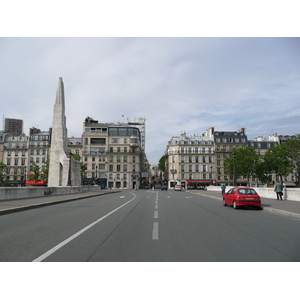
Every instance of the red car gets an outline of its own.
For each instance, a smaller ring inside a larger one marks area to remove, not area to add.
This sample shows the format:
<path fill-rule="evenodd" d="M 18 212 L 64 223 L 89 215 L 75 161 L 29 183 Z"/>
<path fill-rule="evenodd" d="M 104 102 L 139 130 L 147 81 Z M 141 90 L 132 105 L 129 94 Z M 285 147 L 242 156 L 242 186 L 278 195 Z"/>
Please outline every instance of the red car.
<path fill-rule="evenodd" d="M 223 195 L 223 204 L 224 206 L 231 205 L 236 209 L 243 206 L 252 206 L 258 208 L 256 209 L 261 209 L 261 201 L 260 197 L 257 193 L 253 188 L 245 187 L 235 187 L 230 189 L 227 193 Z"/>

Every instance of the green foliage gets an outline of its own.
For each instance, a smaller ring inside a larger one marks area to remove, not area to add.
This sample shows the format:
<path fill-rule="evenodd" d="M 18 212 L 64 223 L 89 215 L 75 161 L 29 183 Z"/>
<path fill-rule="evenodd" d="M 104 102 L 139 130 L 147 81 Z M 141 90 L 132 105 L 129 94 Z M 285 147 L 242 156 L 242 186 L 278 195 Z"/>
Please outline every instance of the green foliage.
<path fill-rule="evenodd" d="M 0 162 L 0 186 L 4 186 L 6 182 L 6 170 L 7 166 L 4 163 Z"/>
<path fill-rule="evenodd" d="M 250 146 L 248 146 L 248 147 L 236 149 L 234 147 L 230 153 L 230 157 L 224 160 L 224 167 L 225 171 L 228 175 L 233 176 L 234 162 L 235 161 L 236 175 L 237 179 L 239 177 L 246 177 L 249 185 L 250 181 L 250 177 L 252 176 L 256 176 L 256 171 L 257 171 L 256 167 L 259 162 L 260 162 L 261 156 L 256 152 L 254 147 Z"/>
<path fill-rule="evenodd" d="M 165 167 L 166 155 L 164 155 L 160 158 L 158 166 L 158 170 L 163 171 L 161 172 L 165 172 Z"/>
<path fill-rule="evenodd" d="M 279 176 L 281 183 L 282 181 L 282 177 L 287 175 L 292 171 L 287 154 L 287 150 L 285 145 L 284 144 L 280 144 L 268 150 L 264 156 L 264 163 L 265 167 L 269 172 L 274 173 L 278 176 Z"/>
<path fill-rule="evenodd" d="M 294 138 L 289 140 L 284 144 L 282 145 L 284 149 L 286 157 L 287 157 L 289 164 L 290 171 L 293 172 L 296 178 L 296 182 L 299 187 L 300 185 L 300 134 L 296 134 Z"/>
<path fill-rule="evenodd" d="M 34 162 L 31 162 L 31 173 L 29 175 L 29 180 L 36 181 L 42 180 L 41 179 L 40 167 Z"/>

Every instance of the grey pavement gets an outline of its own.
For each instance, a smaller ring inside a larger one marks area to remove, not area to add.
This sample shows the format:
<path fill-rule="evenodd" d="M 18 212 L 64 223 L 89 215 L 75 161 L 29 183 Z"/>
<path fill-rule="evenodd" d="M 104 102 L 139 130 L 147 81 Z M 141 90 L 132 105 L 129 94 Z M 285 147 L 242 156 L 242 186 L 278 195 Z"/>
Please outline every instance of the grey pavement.
<path fill-rule="evenodd" d="M 119 192 L 123 190 L 94 190 L 76 194 L 72 194 L 40 197 L 19 199 L 13 200 L 0 200 L 0 214 L 5 214 L 14 212 L 22 210 L 31 209 L 43 206 L 52 205 L 64 202 L 71 201 L 113 193 Z M 276 200 L 275 195 L 274 199 L 270 198 L 261 198 L 262 202 L 262 206 L 264 210 L 289 216 L 293 217 L 300 218 L 300 201 L 285 200 L 281 201 Z M 202 195 L 216 199 L 222 201 L 222 197 L 221 192 L 213 191 L 194 190 L 185 191 L 187 192 Z"/>
<path fill-rule="evenodd" d="M 98 190 L 88 191 L 80 193 L 76 193 L 63 195 L 48 196 L 29 198 L 17 199 L 13 200 L 0 200 L 0 215 L 14 212 L 24 210 L 36 208 L 44 206 L 52 205 L 65 202 L 72 201 L 92 197 L 119 192 L 119 190 L 102 190 Z"/>
<path fill-rule="evenodd" d="M 276 195 L 274 192 L 274 198 L 269 198 L 261 197 L 261 199 L 263 210 L 281 214 L 293 217 L 300 218 L 300 201 L 284 200 L 281 201 L 276 199 Z M 222 196 L 221 192 L 213 191 L 194 190 L 190 190 L 186 192 L 188 192 L 207 196 L 222 201 Z"/>

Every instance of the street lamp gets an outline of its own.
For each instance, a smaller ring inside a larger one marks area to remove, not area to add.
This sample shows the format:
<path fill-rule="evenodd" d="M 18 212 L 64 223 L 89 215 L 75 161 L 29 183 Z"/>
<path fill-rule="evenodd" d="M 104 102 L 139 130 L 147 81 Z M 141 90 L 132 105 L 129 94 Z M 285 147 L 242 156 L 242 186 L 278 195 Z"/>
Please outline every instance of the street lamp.
<path fill-rule="evenodd" d="M 236 175 L 236 153 L 234 152 L 232 153 L 233 159 L 233 186 L 237 186 Z"/>

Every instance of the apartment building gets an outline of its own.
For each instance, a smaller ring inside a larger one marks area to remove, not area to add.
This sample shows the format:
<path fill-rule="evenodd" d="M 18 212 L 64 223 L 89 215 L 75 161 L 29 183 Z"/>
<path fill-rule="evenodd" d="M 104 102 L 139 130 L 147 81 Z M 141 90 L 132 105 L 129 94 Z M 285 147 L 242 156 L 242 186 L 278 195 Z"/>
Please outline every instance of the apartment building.
<path fill-rule="evenodd" d="M 87 116 L 83 124 L 82 147 L 83 160 L 86 167 L 86 171 L 83 180 L 83 184 L 96 184 L 101 186 L 101 188 L 120 189 L 129 189 L 139 187 L 142 179 L 142 164 L 143 152 L 141 146 L 141 137 L 139 128 L 127 124 L 101 123 Z"/>
<path fill-rule="evenodd" d="M 82 147 L 83 149 L 82 143 L 82 139 L 81 137 L 79 138 L 71 137 L 67 139 L 68 143 L 68 147 L 69 153 L 76 154 L 80 156 L 82 159 Z"/>
<path fill-rule="evenodd" d="M 5 133 L 2 137 L 3 141 L 3 153 L 2 162 L 6 165 L 7 169 L 6 172 L 7 182 L 9 186 L 21 186 L 25 184 L 26 176 L 28 161 L 28 137 L 24 134 Z"/>
<path fill-rule="evenodd" d="M 39 129 L 34 127 L 29 129 L 29 139 L 28 160 L 29 158 L 28 172 L 32 171 L 32 165 L 33 161 L 36 165 L 38 165 L 41 171 L 43 171 L 46 167 L 46 162 L 49 158 L 50 149 L 51 141 L 51 133 L 52 129 L 50 127 L 49 131 L 42 131 Z"/>
<path fill-rule="evenodd" d="M 214 142 L 211 136 L 206 135 L 198 136 L 199 135 L 187 136 L 185 132 L 178 136 L 174 136 L 168 143 L 167 148 L 165 153 L 166 157 L 166 176 L 169 183 L 169 189 L 176 185 L 180 185 L 184 188 L 198 188 L 198 187 L 216 183 L 215 178 L 215 172 Z"/>
<path fill-rule="evenodd" d="M 4 131 L 7 131 L 5 132 L 21 135 L 23 132 L 23 120 L 19 119 L 5 118 L 4 123 Z"/>
<path fill-rule="evenodd" d="M 234 147 L 236 149 L 247 147 L 248 145 L 246 131 L 245 127 L 239 130 L 235 131 L 214 131 L 214 128 L 211 128 L 210 133 L 213 138 L 215 146 L 216 166 L 216 170 L 217 176 L 216 178 L 218 182 L 224 182 L 229 185 L 232 184 L 232 179 L 228 177 L 224 169 L 224 160 L 229 157 L 230 153 Z M 239 183 L 241 184 L 246 182 L 246 178 L 239 178 L 238 184 Z"/>

